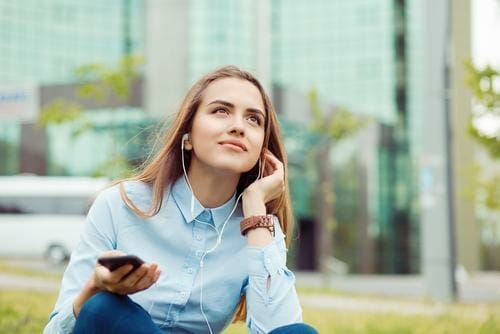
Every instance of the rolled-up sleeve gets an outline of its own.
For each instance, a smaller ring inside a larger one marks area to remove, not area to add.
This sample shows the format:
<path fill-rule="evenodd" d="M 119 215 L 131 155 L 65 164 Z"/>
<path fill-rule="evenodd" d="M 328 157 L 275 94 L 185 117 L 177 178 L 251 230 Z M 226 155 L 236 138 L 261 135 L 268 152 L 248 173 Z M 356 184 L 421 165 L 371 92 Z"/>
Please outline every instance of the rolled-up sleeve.
<path fill-rule="evenodd" d="M 116 232 L 113 223 L 112 212 L 111 208 L 112 204 L 108 199 L 111 192 L 117 190 L 111 188 L 104 191 L 97 197 L 89 211 L 78 244 L 72 253 L 70 261 L 64 274 L 59 295 L 54 309 L 50 315 L 48 324 L 46 326 L 43 333 L 47 334 L 72 333 L 76 319 L 73 312 L 73 302 L 76 297 L 90 276 L 95 266 L 96 258 L 101 252 L 115 248 Z"/>
<path fill-rule="evenodd" d="M 289 324 L 302 322 L 302 312 L 297 294 L 295 288 L 295 276 L 286 266 L 286 255 L 287 251 L 283 233 L 280 227 L 277 217 L 275 215 L 274 220 L 276 233 L 274 241 L 262 248 L 247 246 L 249 274 L 248 286 L 246 286 L 247 310 L 247 317 L 246 321 L 251 333 L 267 333 L 275 328 Z"/>

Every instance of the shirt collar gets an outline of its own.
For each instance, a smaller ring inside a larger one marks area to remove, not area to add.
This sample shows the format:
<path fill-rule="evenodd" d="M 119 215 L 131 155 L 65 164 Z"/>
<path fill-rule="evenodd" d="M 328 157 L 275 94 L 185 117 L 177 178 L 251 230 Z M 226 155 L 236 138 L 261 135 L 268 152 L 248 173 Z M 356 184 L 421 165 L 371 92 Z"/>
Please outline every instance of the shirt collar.
<path fill-rule="evenodd" d="M 181 175 L 174 183 L 172 187 L 172 195 L 184 218 L 187 224 L 193 222 L 196 217 L 205 210 L 207 210 L 211 212 L 215 226 L 218 227 L 222 225 L 229 215 L 235 204 L 236 191 L 233 195 L 227 202 L 218 207 L 206 209 L 198 200 L 194 195 L 194 209 L 192 214 L 191 211 L 191 191 L 184 175 Z"/>

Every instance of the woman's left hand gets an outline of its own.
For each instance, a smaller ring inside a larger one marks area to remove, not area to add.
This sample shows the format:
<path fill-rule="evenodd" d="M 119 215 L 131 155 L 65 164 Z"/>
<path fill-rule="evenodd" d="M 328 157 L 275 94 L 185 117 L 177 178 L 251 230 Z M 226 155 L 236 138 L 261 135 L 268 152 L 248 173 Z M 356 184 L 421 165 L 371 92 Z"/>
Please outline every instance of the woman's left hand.
<path fill-rule="evenodd" d="M 245 192 L 251 192 L 257 194 L 263 201 L 265 203 L 277 198 L 282 194 L 285 189 L 284 174 L 284 168 L 283 163 L 272 154 L 268 149 L 264 148 L 263 151 L 262 167 L 263 165 L 262 177 L 251 184 L 246 188 Z"/>

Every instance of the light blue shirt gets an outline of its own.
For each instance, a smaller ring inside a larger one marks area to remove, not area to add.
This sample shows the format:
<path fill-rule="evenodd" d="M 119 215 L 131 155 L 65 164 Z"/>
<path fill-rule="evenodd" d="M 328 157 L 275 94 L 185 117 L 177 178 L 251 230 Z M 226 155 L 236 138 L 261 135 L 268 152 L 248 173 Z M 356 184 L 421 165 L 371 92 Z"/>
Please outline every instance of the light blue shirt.
<path fill-rule="evenodd" d="M 74 326 L 73 301 L 95 268 L 96 259 L 101 252 L 114 249 L 141 257 L 145 262 L 157 262 L 162 270 L 159 280 L 149 289 L 130 295 L 131 299 L 150 313 L 154 322 L 166 333 L 207 333 L 208 327 L 200 309 L 200 298 L 201 276 L 203 276 L 203 310 L 214 333 L 220 333 L 231 321 L 242 294 L 247 294 L 247 325 L 251 333 L 266 333 L 277 327 L 302 321 L 302 312 L 294 286 L 295 276 L 286 266 L 286 249 L 283 232 L 275 215 L 276 234 L 273 242 L 263 248 L 247 246 L 247 237 L 241 236 L 239 224 L 243 216 L 240 202 L 225 227 L 221 244 L 204 258 L 202 268 L 199 264 L 204 253 L 215 245 L 217 238 L 216 229 L 220 232 L 235 203 L 235 195 L 227 202 L 218 208 L 206 209 L 195 199 L 194 212 L 191 214 L 191 193 L 183 175 L 165 193 L 160 213 L 150 219 L 140 219 L 121 200 L 118 184 L 101 192 L 91 207 L 78 245 L 73 252 L 63 278 L 59 296 L 44 333 L 71 333 Z M 135 205 L 144 211 L 150 208 L 152 196 L 151 188 L 142 182 L 130 181 L 124 183 L 126 192 Z M 270 275 L 270 286 L 266 283 Z"/>

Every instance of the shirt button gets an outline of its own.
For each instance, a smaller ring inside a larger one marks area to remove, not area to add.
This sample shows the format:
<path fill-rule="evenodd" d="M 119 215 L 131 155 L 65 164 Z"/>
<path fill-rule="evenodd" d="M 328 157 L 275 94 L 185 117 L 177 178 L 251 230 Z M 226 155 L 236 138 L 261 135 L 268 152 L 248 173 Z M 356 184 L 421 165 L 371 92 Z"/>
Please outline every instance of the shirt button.
<path fill-rule="evenodd" d="M 189 274 L 192 274 L 193 273 L 193 269 L 191 268 L 189 268 L 188 271 Z"/>
<path fill-rule="evenodd" d="M 203 252 L 201 251 L 196 251 L 196 255 L 197 257 L 201 257 L 203 254 Z"/>
<path fill-rule="evenodd" d="M 183 297 L 187 296 L 186 295 L 186 292 L 183 291 L 179 294 Z"/>
<path fill-rule="evenodd" d="M 201 241 L 202 239 L 201 235 L 197 235 L 196 238 L 196 240 Z"/>

